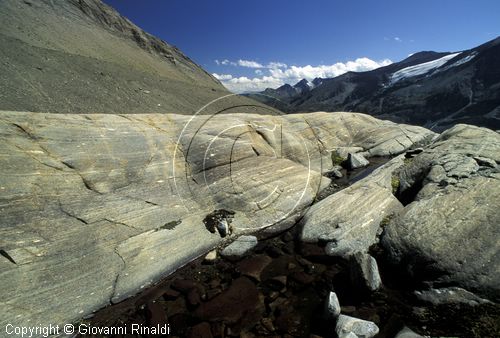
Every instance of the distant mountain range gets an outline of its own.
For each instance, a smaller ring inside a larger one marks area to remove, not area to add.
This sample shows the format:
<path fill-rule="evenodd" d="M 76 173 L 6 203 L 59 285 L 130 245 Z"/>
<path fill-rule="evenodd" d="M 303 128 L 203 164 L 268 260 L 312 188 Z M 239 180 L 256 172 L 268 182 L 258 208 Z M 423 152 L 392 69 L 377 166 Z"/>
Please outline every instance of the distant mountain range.
<path fill-rule="evenodd" d="M 419 52 L 399 62 L 367 72 L 349 72 L 334 78 L 317 78 L 310 82 L 304 79 L 293 86 L 287 84 L 275 89 L 268 89 L 258 94 L 246 94 L 250 97 L 289 113 L 320 111 L 348 111 L 363 112 L 381 118 L 398 122 L 421 125 L 436 130 L 442 130 L 459 122 L 500 129 L 500 38 L 497 38 L 473 49 L 453 53 L 449 52 L 440 53 L 429 51 Z"/>

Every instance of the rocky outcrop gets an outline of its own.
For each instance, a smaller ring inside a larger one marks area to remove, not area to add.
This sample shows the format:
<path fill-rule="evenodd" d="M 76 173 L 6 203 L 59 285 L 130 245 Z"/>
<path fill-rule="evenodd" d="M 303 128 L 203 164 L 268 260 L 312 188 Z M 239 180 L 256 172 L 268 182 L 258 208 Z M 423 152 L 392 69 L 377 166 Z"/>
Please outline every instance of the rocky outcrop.
<path fill-rule="evenodd" d="M 386 225 L 382 241 L 392 262 L 402 268 L 397 271 L 419 281 L 424 281 L 436 287 L 457 286 L 476 293 L 483 297 L 498 301 L 500 293 L 500 253 L 499 249 L 500 227 L 500 213 L 498 207 L 500 203 L 500 173 L 498 165 L 500 161 L 500 135 L 488 129 L 464 125 L 457 125 L 440 135 L 433 144 L 412 159 L 399 174 L 400 185 L 399 190 L 400 197 L 407 206 Z"/>
<path fill-rule="evenodd" d="M 423 137 L 430 134 L 426 129 L 381 121 L 363 114 L 329 113 L 283 116 L 232 114 L 210 116 L 154 115 L 77 115 L 0 112 L 0 184 L 2 211 L 0 215 L 0 269 L 2 306 L 0 324 L 26 325 L 28 321 L 39 323 L 65 323 L 74 321 L 107 304 L 120 301 L 217 246 L 249 233 L 270 234 L 292 226 L 314 201 L 316 194 L 329 184 L 329 180 L 320 174 L 334 168 L 330 152 L 339 147 L 361 147 L 365 153 L 391 154 L 403 152 L 408 132 Z M 210 222 L 215 212 L 227 223 L 228 234 L 223 238 Z"/>
<path fill-rule="evenodd" d="M 367 252 L 368 248 L 379 240 L 377 236 L 380 232 L 380 223 L 386 218 L 403 208 L 402 203 L 392 194 L 392 173 L 403 165 L 403 156 L 398 156 L 373 172 L 369 176 L 313 205 L 306 213 L 301 221 L 301 240 L 308 242 L 314 242 L 323 241 L 328 242 L 325 249 L 327 254 L 347 258 L 357 252 Z"/>

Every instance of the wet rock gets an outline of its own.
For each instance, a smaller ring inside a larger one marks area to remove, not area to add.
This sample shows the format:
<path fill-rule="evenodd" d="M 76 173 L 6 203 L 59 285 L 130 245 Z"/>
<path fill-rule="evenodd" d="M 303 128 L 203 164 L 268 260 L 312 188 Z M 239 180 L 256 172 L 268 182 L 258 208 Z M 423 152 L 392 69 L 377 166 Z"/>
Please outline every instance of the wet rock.
<path fill-rule="evenodd" d="M 149 302 L 146 307 L 146 315 L 148 320 L 148 324 L 151 326 L 155 326 L 159 325 L 161 326 L 167 323 L 167 317 L 164 309 L 162 305 L 156 302 Z"/>
<path fill-rule="evenodd" d="M 287 281 L 287 276 L 283 275 L 281 276 L 277 276 L 272 278 L 267 282 L 271 283 L 272 287 L 276 290 L 278 291 L 282 291 L 285 287 L 286 289 Z"/>
<path fill-rule="evenodd" d="M 378 334 L 379 330 L 378 326 L 375 323 L 344 315 L 340 315 L 337 322 L 335 330 L 339 338 L 371 338 Z"/>
<path fill-rule="evenodd" d="M 274 328 L 273 320 L 270 318 L 263 318 L 261 321 L 262 326 L 269 332 L 271 333 L 275 331 L 275 326 Z"/>
<path fill-rule="evenodd" d="M 283 333 L 287 333 L 293 336 L 300 336 L 298 337 L 304 336 L 305 331 L 304 318 L 297 312 L 292 309 L 288 308 L 280 312 L 275 321 L 276 328 Z"/>
<path fill-rule="evenodd" d="M 408 327 L 404 327 L 395 337 L 396 338 L 424 338 L 424 337 L 416 333 L 409 328 Z"/>
<path fill-rule="evenodd" d="M 450 304 L 465 304 L 470 306 L 474 306 L 482 304 L 491 303 L 489 300 L 480 297 L 464 289 L 457 287 L 451 287 L 447 288 L 433 289 L 421 291 L 415 291 L 415 295 L 422 301 L 435 305 Z"/>
<path fill-rule="evenodd" d="M 356 169 L 364 167 L 369 165 L 369 162 L 363 155 L 355 153 L 350 153 L 349 152 L 347 161 L 349 169 Z"/>
<path fill-rule="evenodd" d="M 201 302 L 202 295 L 200 295 L 200 291 L 196 288 L 193 288 L 187 293 L 186 298 L 188 302 L 188 304 L 192 307 L 194 307 L 200 304 Z"/>
<path fill-rule="evenodd" d="M 228 259 L 232 260 L 236 260 L 242 257 L 248 253 L 257 245 L 258 241 L 255 236 L 248 236 L 244 235 L 239 237 L 233 242 L 221 251 L 221 256 Z"/>
<path fill-rule="evenodd" d="M 351 256 L 350 263 L 350 274 L 352 283 L 357 286 L 360 290 L 364 290 L 372 292 L 377 290 L 381 287 L 382 283 L 378 268 L 377 262 L 370 254 L 357 253 Z"/>
<path fill-rule="evenodd" d="M 273 260 L 269 256 L 265 255 L 257 255 L 250 257 L 243 260 L 238 263 L 238 268 L 241 274 L 246 276 L 251 277 L 258 281 L 262 280 L 261 279 L 261 275 L 263 271 L 269 264 Z"/>
<path fill-rule="evenodd" d="M 308 274 L 303 271 L 297 271 L 299 272 L 295 272 L 290 275 L 291 279 L 300 284 L 306 285 L 310 284 L 314 281 L 314 277 Z"/>
<path fill-rule="evenodd" d="M 232 282 L 229 288 L 214 298 L 202 304 L 195 310 L 194 314 L 201 319 L 209 321 L 224 321 L 229 324 L 234 324 L 240 321 L 243 326 L 256 321 L 260 318 L 263 308 L 263 298 L 254 283 L 245 277 L 240 277 Z"/>
<path fill-rule="evenodd" d="M 180 294 L 181 293 L 175 290 L 170 289 L 172 288 L 167 288 L 163 294 L 163 298 L 166 300 L 172 300 L 178 298 Z"/>
<path fill-rule="evenodd" d="M 210 324 L 206 322 L 203 322 L 193 326 L 188 335 L 189 338 L 211 338 L 213 337 Z"/>
<path fill-rule="evenodd" d="M 336 320 L 339 316 L 341 312 L 341 308 L 339 303 L 338 298 L 335 292 L 330 292 L 326 300 L 325 305 L 325 317 L 329 320 Z"/>
<path fill-rule="evenodd" d="M 190 280 L 180 278 L 176 278 L 171 284 L 171 288 L 178 291 L 183 293 L 187 293 L 192 289 L 199 287 L 199 285 L 197 282 Z"/>

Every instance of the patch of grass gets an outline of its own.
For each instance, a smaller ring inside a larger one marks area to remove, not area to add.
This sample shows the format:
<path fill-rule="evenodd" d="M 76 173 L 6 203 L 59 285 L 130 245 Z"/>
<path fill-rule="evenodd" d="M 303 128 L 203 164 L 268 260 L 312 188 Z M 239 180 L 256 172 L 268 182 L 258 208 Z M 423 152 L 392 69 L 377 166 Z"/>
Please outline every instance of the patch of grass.
<path fill-rule="evenodd" d="M 397 175 L 393 175 L 391 179 L 391 182 L 392 192 L 394 195 L 398 192 L 400 185 L 400 180 L 398 176 Z"/>
<path fill-rule="evenodd" d="M 394 216 L 394 214 L 390 213 L 392 214 L 387 215 L 381 220 L 380 225 L 381 227 L 385 227 L 389 224 L 391 220 Z"/>
<path fill-rule="evenodd" d="M 331 153 L 331 157 L 332 163 L 334 166 L 338 165 L 342 165 L 342 164 L 346 159 L 338 155 L 336 151 L 334 151 Z"/>
<path fill-rule="evenodd" d="M 405 156 L 404 161 L 403 159 L 405 165 L 406 165 L 410 164 L 413 160 L 413 158 L 409 157 L 411 158 L 406 158 Z"/>

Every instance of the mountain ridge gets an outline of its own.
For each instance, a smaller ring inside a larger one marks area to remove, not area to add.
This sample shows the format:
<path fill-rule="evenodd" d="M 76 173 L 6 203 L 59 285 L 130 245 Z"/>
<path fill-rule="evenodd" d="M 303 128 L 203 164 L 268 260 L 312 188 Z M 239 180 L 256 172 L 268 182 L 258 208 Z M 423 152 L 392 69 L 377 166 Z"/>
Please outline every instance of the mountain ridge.
<path fill-rule="evenodd" d="M 0 36 L 0 58 L 3 70 L 0 74 L 0 109 L 8 110 L 62 113 L 168 113 L 193 114 L 209 102 L 230 94 L 220 82 L 185 55 L 177 48 L 146 32 L 100 0 L 73 0 L 54 2 L 49 0 L 31 1 L 4 0 L 0 4 L 0 18 L 2 25 Z M 256 112 L 250 107 L 261 104 L 240 96 L 232 96 L 213 105 L 208 113 L 218 111 L 229 106 L 245 106 L 240 111 Z"/>
<path fill-rule="evenodd" d="M 289 113 L 320 111 L 354 111 L 363 112 L 381 118 L 389 119 L 395 122 L 419 124 L 439 131 L 458 123 L 466 123 L 498 129 L 500 128 L 500 95 L 496 89 L 500 87 L 500 64 L 497 60 L 500 53 L 500 38 L 496 38 L 477 47 L 459 52 L 435 52 L 425 51 L 414 54 L 401 61 L 366 72 L 349 72 L 333 78 L 321 79 L 321 84 L 306 92 L 287 97 L 282 96 L 279 89 L 265 89 L 266 98 L 255 93 L 248 96 L 274 106 Z"/>

